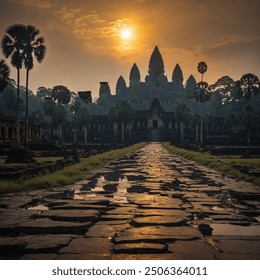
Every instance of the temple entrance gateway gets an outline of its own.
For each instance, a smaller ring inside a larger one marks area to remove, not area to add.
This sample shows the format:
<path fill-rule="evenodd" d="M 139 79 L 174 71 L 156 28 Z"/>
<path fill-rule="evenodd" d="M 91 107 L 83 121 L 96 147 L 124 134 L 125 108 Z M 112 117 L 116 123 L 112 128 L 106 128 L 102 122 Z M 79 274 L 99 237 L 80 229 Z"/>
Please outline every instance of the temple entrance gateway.
<path fill-rule="evenodd" d="M 158 120 L 153 120 L 153 129 L 158 129 Z"/>

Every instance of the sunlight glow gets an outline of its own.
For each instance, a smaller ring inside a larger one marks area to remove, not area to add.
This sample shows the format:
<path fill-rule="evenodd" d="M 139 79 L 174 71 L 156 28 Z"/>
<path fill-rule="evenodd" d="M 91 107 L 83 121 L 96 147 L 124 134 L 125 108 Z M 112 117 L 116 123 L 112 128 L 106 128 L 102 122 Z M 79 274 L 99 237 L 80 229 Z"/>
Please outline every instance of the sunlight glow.
<path fill-rule="evenodd" d="M 122 33 L 120 34 L 123 39 L 128 39 L 132 37 L 132 33 L 130 29 L 124 29 L 120 32 Z"/>

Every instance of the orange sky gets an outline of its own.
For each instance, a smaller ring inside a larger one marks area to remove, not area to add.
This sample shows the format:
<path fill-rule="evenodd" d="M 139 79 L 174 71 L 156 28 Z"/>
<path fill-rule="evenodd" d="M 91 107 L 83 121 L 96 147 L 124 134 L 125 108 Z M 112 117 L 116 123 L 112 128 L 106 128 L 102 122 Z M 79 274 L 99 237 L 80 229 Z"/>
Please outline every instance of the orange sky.
<path fill-rule="evenodd" d="M 47 50 L 46 57 L 42 63 L 35 66 L 31 73 L 30 88 L 35 92 L 39 86 L 51 87 L 61 84 L 76 92 L 80 90 L 92 90 L 92 97 L 98 97 L 99 81 L 108 81 L 114 94 L 117 79 L 121 74 L 129 83 L 129 71 L 135 61 L 140 69 L 142 82 L 147 74 L 149 59 L 155 45 L 159 46 L 165 65 L 166 74 L 171 80 L 172 70 L 177 62 L 182 67 L 185 81 L 191 73 L 198 79 L 200 77 L 196 70 L 198 62 L 202 60 L 207 61 L 208 69 L 204 79 L 213 84 L 221 76 L 228 75 L 235 79 L 239 79 L 244 74 L 250 72 L 260 77 L 260 19 L 259 15 L 260 1 L 254 0 L 120 0 L 0 0 L 0 34 L 2 39 L 5 30 L 8 26 L 15 23 L 32 24 L 39 28 L 46 41 Z M 133 35 L 128 39 L 122 39 L 120 33 L 123 28 L 129 28 Z M 12 77 L 16 78 L 16 72 L 12 69 Z"/>

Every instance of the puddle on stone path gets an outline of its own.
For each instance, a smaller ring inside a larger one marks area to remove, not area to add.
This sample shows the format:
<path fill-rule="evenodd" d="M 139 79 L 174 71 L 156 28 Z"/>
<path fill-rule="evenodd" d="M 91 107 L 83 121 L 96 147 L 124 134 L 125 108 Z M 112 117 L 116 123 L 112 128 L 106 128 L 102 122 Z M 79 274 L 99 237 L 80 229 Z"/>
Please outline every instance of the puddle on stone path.
<path fill-rule="evenodd" d="M 224 207 L 212 206 L 214 207 L 211 207 L 212 210 L 217 211 L 226 211 L 226 208 Z"/>
<path fill-rule="evenodd" d="M 124 178 L 119 178 L 117 189 L 117 192 L 115 192 L 112 201 L 115 203 L 121 203 L 126 204 L 124 203 L 129 203 L 127 197 L 127 187 L 129 186 L 129 182 L 127 176 L 122 177 Z"/>
<path fill-rule="evenodd" d="M 111 186 L 111 190 L 114 190 L 112 198 L 112 202 L 117 203 L 129 203 L 127 197 L 127 189 L 130 185 L 130 183 L 127 177 L 128 176 L 120 177 L 117 182 L 115 181 L 110 181 L 105 178 L 105 176 L 101 175 L 100 177 L 96 179 L 97 181 L 94 188 L 93 188 L 88 191 L 83 191 L 80 189 L 76 189 L 74 193 L 73 199 L 78 200 L 87 200 L 96 197 L 98 193 L 106 192 L 110 192 L 109 187 L 110 186 Z M 114 184 L 109 184 L 112 182 Z"/>
<path fill-rule="evenodd" d="M 234 235 L 239 236 L 239 235 L 244 236 L 260 236 L 260 225 L 242 226 L 238 225 L 224 224 L 210 224 L 210 227 L 214 229 L 213 230 L 212 235 L 230 235 L 230 236 Z"/>
<path fill-rule="evenodd" d="M 43 204 L 39 204 L 32 206 L 24 208 L 24 209 L 29 210 L 42 211 L 46 211 L 50 209 L 49 207 Z"/>
<path fill-rule="evenodd" d="M 28 206 L 27 210 L 31 210 L 42 211 L 46 211 L 51 209 L 47 206 L 43 204 L 40 204 L 35 206 L 29 207 Z"/>

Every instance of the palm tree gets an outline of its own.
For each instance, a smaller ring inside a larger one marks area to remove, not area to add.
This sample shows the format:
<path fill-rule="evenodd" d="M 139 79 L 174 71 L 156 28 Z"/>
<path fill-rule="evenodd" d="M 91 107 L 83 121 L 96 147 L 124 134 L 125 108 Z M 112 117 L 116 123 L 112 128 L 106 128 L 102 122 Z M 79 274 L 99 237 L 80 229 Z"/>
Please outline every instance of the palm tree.
<path fill-rule="evenodd" d="M 203 75 L 207 70 L 207 64 L 203 61 L 199 63 L 197 68 L 199 73 L 201 74 L 201 82 L 203 82 Z"/>
<path fill-rule="evenodd" d="M 25 40 L 25 44 L 23 53 L 24 59 L 24 65 L 26 69 L 26 111 L 25 113 L 26 117 L 25 126 L 25 144 L 27 148 L 28 146 L 28 91 L 29 75 L 29 71 L 33 69 L 34 65 L 34 57 L 36 58 L 37 62 L 41 63 L 43 60 L 45 56 L 46 51 L 46 47 L 44 44 L 45 41 L 43 37 L 36 37 L 39 35 L 40 31 L 36 27 L 31 25 L 27 25 L 26 27 L 25 36 L 26 34 Z"/>
<path fill-rule="evenodd" d="M 252 95 L 254 94 L 255 95 L 259 93 L 259 89 L 260 85 L 259 79 L 256 75 L 249 73 L 244 75 L 243 75 L 240 80 L 240 87 L 242 91 L 243 96 L 248 100 L 248 104 L 250 104 Z"/>
<path fill-rule="evenodd" d="M 20 70 L 22 67 L 23 62 L 24 58 L 23 55 L 25 36 L 26 29 L 24 25 L 20 24 L 16 24 L 10 26 L 6 29 L 5 34 L 2 40 L 1 46 L 5 57 L 7 58 L 11 57 L 11 65 L 17 69 L 17 95 L 16 100 L 17 98 L 16 111 L 16 141 L 17 146 L 20 146 L 20 90 Z"/>
<path fill-rule="evenodd" d="M 10 74 L 10 70 L 8 66 L 2 58 L 0 61 L 0 92 L 1 92 L 7 87 L 8 83 L 9 76 Z"/>
<path fill-rule="evenodd" d="M 181 103 L 177 105 L 176 110 L 176 120 L 180 123 L 181 141 L 182 145 L 184 141 L 184 125 L 187 125 L 189 122 L 191 118 L 191 114 L 190 109 L 186 104 L 187 103 Z"/>
<path fill-rule="evenodd" d="M 203 129 L 204 111 L 204 107 L 203 105 L 204 103 L 209 101 L 210 99 L 209 87 L 208 83 L 204 82 L 200 82 L 198 83 L 197 83 L 194 96 L 197 102 L 200 102 L 202 106 L 201 126 L 200 129 L 200 142 L 202 145 L 203 141 Z"/>

